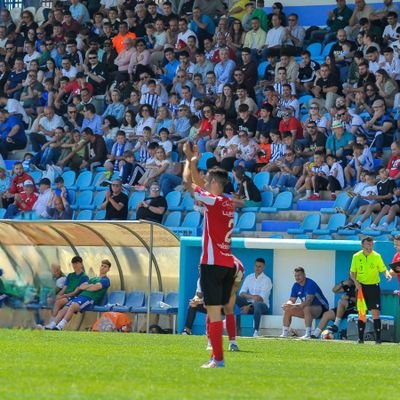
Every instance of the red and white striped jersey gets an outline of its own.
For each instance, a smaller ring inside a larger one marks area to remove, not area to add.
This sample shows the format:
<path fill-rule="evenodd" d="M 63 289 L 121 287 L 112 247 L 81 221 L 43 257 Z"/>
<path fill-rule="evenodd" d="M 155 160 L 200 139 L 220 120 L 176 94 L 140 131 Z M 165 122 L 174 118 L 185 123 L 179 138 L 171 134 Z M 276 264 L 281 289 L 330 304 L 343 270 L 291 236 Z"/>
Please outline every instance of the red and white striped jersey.
<path fill-rule="evenodd" d="M 235 282 L 242 282 L 244 278 L 245 272 L 244 266 L 243 265 L 241 261 L 235 256 L 233 256 L 234 262 L 234 266 L 236 270 L 235 278 Z"/>
<path fill-rule="evenodd" d="M 195 187 L 195 199 L 202 203 L 205 207 L 204 212 L 203 247 L 201 259 L 201 264 L 223 266 L 233 268 L 234 266 L 233 256 L 231 253 L 231 236 L 234 226 L 234 206 L 232 200 L 222 195 L 216 196 L 197 186 Z"/>

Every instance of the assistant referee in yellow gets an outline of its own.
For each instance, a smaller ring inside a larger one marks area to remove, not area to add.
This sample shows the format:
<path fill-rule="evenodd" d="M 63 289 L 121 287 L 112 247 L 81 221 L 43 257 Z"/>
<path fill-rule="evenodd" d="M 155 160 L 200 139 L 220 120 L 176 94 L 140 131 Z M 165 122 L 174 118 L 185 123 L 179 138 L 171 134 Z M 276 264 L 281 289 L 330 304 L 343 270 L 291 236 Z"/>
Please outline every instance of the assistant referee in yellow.
<path fill-rule="evenodd" d="M 373 250 L 374 243 L 372 237 L 365 237 L 362 241 L 362 250 L 353 255 L 350 271 L 350 276 L 355 283 L 357 290 L 362 289 L 367 307 L 371 311 L 374 327 L 376 345 L 381 343 L 380 297 L 380 273 L 385 273 L 386 280 L 391 280 L 391 275 L 384 263 L 380 254 Z M 358 328 L 359 338 L 358 343 L 364 343 L 365 322 L 359 320 L 358 321 Z"/>

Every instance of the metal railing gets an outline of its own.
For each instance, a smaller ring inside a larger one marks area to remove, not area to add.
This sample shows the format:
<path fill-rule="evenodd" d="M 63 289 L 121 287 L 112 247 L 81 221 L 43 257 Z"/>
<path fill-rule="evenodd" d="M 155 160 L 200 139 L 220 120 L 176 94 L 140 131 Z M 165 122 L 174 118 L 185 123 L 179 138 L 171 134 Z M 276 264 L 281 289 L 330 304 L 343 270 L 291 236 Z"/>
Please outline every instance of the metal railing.
<path fill-rule="evenodd" d="M 0 8 L 6 8 L 10 10 L 14 8 L 22 8 L 35 5 L 38 2 L 27 0 L 0 0 Z M 53 1 L 51 0 L 45 0 L 39 2 L 42 7 L 51 8 L 52 8 Z"/>

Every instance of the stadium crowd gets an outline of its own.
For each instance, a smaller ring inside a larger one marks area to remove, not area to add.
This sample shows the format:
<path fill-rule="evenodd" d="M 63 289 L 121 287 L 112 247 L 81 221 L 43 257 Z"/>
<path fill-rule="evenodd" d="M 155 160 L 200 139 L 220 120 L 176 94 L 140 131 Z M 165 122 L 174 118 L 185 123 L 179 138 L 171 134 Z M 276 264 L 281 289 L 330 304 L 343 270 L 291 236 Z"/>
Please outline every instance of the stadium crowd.
<path fill-rule="evenodd" d="M 72 218 L 68 193 L 61 182 L 50 178 L 66 171 L 104 171 L 104 182 L 113 183 L 100 207 L 107 210 L 106 219 L 127 218 L 127 199 L 121 190 L 147 190 L 156 181 L 156 220 L 166 212 L 166 205 L 162 198 L 182 184 L 183 144 L 189 141 L 196 145 L 200 153 L 211 152 L 207 167 L 218 165 L 232 173 L 239 187 L 236 197 L 237 206 L 261 203 L 260 193 L 246 176 L 248 172 L 269 171 L 273 177 L 269 186 L 262 188 L 275 193 L 290 190 L 303 199 L 318 200 L 323 190 L 330 190 L 332 200 L 343 190 L 360 194 L 351 211 L 363 205 L 375 204 L 372 211 L 398 209 L 400 176 L 399 108 L 400 58 L 400 12 L 391 0 L 383 0 L 382 9 L 376 10 L 361 0 L 356 0 L 354 10 L 348 7 L 345 0 L 337 0 L 337 7 L 328 12 L 326 27 L 303 27 L 297 14 L 286 15 L 283 3 L 273 3 L 271 13 L 267 13 L 263 1 L 187 0 L 178 6 L 168 0 L 160 4 L 150 1 L 71 1 L 55 1 L 52 9 L 42 10 L 43 21 L 38 24 L 30 9 L 24 9 L 19 20 L 13 21 L 7 9 L 1 9 L 0 38 L 0 152 L 4 160 L 13 159 L 13 151 L 27 149 L 21 163 L 15 164 L 13 180 L 4 168 L 0 168 L 1 199 L 8 219 L 23 211 L 36 210 L 43 217 Z M 45 170 L 38 195 L 30 171 Z M 383 156 L 386 147 L 392 149 L 389 161 Z M 376 185 L 377 170 L 382 164 L 384 168 Z M 138 207 L 148 208 L 149 202 L 141 202 Z M 142 209 L 140 215 L 150 215 Z"/>

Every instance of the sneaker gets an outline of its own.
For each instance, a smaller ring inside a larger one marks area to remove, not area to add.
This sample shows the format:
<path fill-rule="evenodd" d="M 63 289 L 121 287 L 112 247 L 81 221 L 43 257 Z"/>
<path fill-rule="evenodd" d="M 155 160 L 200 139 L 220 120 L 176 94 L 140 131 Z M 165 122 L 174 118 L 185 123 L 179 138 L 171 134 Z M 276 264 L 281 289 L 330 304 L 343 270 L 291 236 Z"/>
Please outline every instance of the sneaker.
<path fill-rule="evenodd" d="M 309 200 L 320 200 L 320 195 L 316 193 L 315 193 L 309 197 Z"/>
<path fill-rule="evenodd" d="M 259 337 L 260 336 L 258 330 L 255 330 L 253 334 L 253 337 Z"/>
<path fill-rule="evenodd" d="M 50 330 L 57 331 L 61 331 L 62 329 L 57 326 L 56 326 Z"/>
<path fill-rule="evenodd" d="M 289 332 L 284 332 L 286 333 L 283 333 L 278 337 L 283 338 L 288 338 L 289 336 Z"/>
<path fill-rule="evenodd" d="M 338 331 L 338 327 L 336 325 L 332 325 L 327 328 L 327 329 L 333 333 L 339 332 Z"/>
<path fill-rule="evenodd" d="M 313 334 L 309 337 L 312 339 L 319 339 L 319 337 L 318 337 Z"/>
<path fill-rule="evenodd" d="M 229 346 L 228 350 L 232 352 L 236 352 L 240 351 L 236 343 L 230 343 Z"/>
<path fill-rule="evenodd" d="M 36 324 L 35 329 L 38 330 L 43 330 L 46 328 L 41 324 Z"/>
<path fill-rule="evenodd" d="M 382 225 L 377 227 L 377 230 L 382 231 L 387 231 L 388 229 L 388 225 L 386 224 L 382 224 Z"/>
<path fill-rule="evenodd" d="M 300 339 L 305 340 L 311 339 L 311 335 L 310 334 L 306 334 L 302 336 L 301 335 Z"/>
<path fill-rule="evenodd" d="M 201 368 L 207 369 L 212 368 L 220 368 L 224 367 L 224 361 L 217 361 L 213 359 L 211 359 L 206 363 L 201 366 Z"/>
<path fill-rule="evenodd" d="M 212 349 L 212 347 L 211 342 L 208 342 L 206 349 L 207 351 L 211 351 Z"/>
<path fill-rule="evenodd" d="M 182 332 L 182 335 L 191 335 L 193 334 L 186 329 L 185 328 Z"/>
<path fill-rule="evenodd" d="M 380 230 L 380 227 L 376 226 L 375 224 L 371 224 L 369 227 L 369 229 L 376 231 Z"/>
<path fill-rule="evenodd" d="M 145 191 L 146 189 L 147 188 L 143 185 L 135 185 L 134 187 L 135 191 Z"/>
<path fill-rule="evenodd" d="M 375 341 L 375 344 L 379 345 L 382 344 L 382 340 L 380 339 L 379 339 Z"/>
<path fill-rule="evenodd" d="M 357 342 L 357 344 L 364 344 L 364 340 L 358 339 Z"/>
<path fill-rule="evenodd" d="M 337 197 L 335 193 L 331 193 L 331 200 L 336 200 Z"/>
<path fill-rule="evenodd" d="M 274 187 L 276 188 L 272 188 L 271 190 L 274 195 L 278 195 L 280 192 L 280 188 L 278 187 Z"/>

